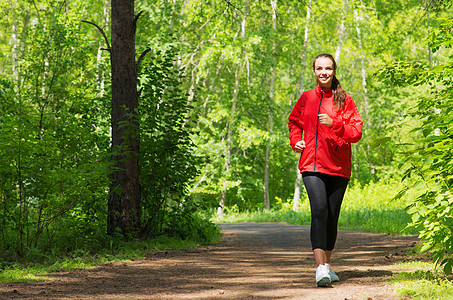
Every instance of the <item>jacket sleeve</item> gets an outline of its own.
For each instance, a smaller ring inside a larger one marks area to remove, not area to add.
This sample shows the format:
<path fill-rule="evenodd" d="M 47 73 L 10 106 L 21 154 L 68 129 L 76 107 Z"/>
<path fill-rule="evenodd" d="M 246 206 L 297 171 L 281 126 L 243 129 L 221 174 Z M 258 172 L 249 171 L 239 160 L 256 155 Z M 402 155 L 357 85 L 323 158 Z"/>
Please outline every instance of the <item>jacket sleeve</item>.
<path fill-rule="evenodd" d="M 289 130 L 290 145 L 294 149 L 297 142 L 301 141 L 303 138 L 303 130 L 304 126 L 303 122 L 304 106 L 305 104 L 303 99 L 303 95 L 302 95 L 297 102 L 288 118 L 289 120 L 288 124 Z"/>
<path fill-rule="evenodd" d="M 356 106 L 354 102 L 349 95 L 345 102 L 345 105 L 342 110 L 345 110 L 341 113 L 337 114 L 337 116 L 333 118 L 332 123 L 331 129 L 334 133 L 345 141 L 349 143 L 353 143 L 357 142 L 361 139 L 362 135 L 362 127 L 363 123 Z"/>

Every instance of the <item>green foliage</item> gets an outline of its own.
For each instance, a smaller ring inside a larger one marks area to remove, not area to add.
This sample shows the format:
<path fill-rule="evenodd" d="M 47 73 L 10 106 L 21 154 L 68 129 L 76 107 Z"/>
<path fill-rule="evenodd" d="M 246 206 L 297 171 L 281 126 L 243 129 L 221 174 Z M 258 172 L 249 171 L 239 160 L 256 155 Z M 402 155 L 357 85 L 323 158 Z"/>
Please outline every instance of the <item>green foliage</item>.
<path fill-rule="evenodd" d="M 452 189 L 453 177 L 452 151 L 453 147 L 453 107 L 451 102 L 453 98 L 452 82 L 453 74 L 453 55 L 447 61 L 432 68 L 407 68 L 408 63 L 404 64 L 404 71 L 414 75 L 406 76 L 406 84 L 423 85 L 431 90 L 431 94 L 420 99 L 412 113 L 423 121 L 421 125 L 412 130 L 420 132 L 422 136 L 417 142 L 415 149 L 405 152 L 408 168 L 404 176 L 417 178 L 416 182 L 402 191 L 401 196 L 407 189 L 416 192 L 416 200 L 408 206 L 408 211 L 412 216 L 412 225 L 421 229 L 419 238 L 425 242 L 421 250 L 425 252 L 432 252 L 433 260 L 441 266 L 447 275 L 452 274 L 453 260 L 453 212 L 451 208 L 453 203 Z M 450 41 L 453 37 L 450 25 L 452 21 L 451 16 L 440 25 L 430 37 L 435 50 L 439 50 L 441 46 L 447 48 L 451 47 Z M 402 65 L 394 65 L 388 72 L 392 73 Z"/>
<path fill-rule="evenodd" d="M 409 262 L 396 265 L 395 268 L 402 271 L 393 276 L 388 282 L 392 284 L 397 295 L 403 297 L 409 297 L 412 299 L 446 299 L 444 300 L 451 299 L 453 295 L 453 287 L 450 282 L 451 278 L 446 277 L 442 273 L 438 271 L 432 263 Z"/>
<path fill-rule="evenodd" d="M 166 214 L 166 218 L 163 227 L 163 232 L 165 235 L 178 237 L 184 240 L 191 240 L 198 241 L 203 244 L 216 243 L 221 235 L 220 230 L 217 226 L 208 219 L 199 213 L 199 207 L 190 203 L 186 204 L 181 208 L 172 210 Z"/>
<path fill-rule="evenodd" d="M 450 245 L 449 232 L 450 182 L 451 72 L 451 3 L 444 1 L 422 4 L 415 0 L 350 2 L 343 22 L 343 1 L 324 3 L 312 1 L 311 19 L 307 20 L 308 1 L 277 1 L 277 23 L 274 30 L 271 6 L 266 1 L 236 1 L 233 6 L 226 2 L 193 0 L 157 1 L 136 1 L 138 11 L 144 11 L 137 23 L 137 55 L 149 47 L 153 50 L 143 60 L 139 71 L 142 90 L 140 101 L 141 155 L 140 159 L 144 233 L 151 236 L 163 234 L 205 240 L 217 230 L 200 217 L 203 210 L 213 211 L 218 207 L 221 194 L 226 197 L 226 208 L 241 214 L 252 210 L 264 220 L 287 220 L 292 223 L 309 223 L 308 204 L 304 195 L 298 214 L 291 211 L 298 157 L 288 145 L 287 117 L 300 91 L 313 88 L 311 61 L 318 53 L 340 50 L 338 76 L 344 89 L 353 97 L 364 120 L 364 137 L 353 149 L 353 179 L 344 203 L 340 223 L 342 228 L 381 231 L 399 233 L 409 218 L 400 208 L 419 197 L 411 209 L 417 227 L 432 222 L 433 230 L 426 229 L 426 237 L 435 241 L 432 245 Z M 105 42 L 94 27 L 79 21 L 86 19 L 97 23 L 109 37 L 109 11 L 105 1 L 17 1 L 0 1 L 0 143 L 0 239 L 0 253 L 4 259 L 13 260 L 20 256 L 36 260 L 82 248 L 92 251 L 109 246 L 111 239 L 105 235 L 110 139 L 110 88 L 108 52 L 102 52 Z M 421 180 L 403 201 L 388 202 L 401 187 L 387 180 L 404 176 L 401 165 L 406 157 L 413 159 L 408 185 Z M 263 212 L 263 185 L 266 145 L 271 145 L 269 190 L 272 209 L 271 213 Z M 275 66 L 275 96 L 271 102 L 271 76 Z M 437 258 L 449 270 L 451 254 Z M 340 45 L 339 25 L 344 24 L 344 39 Z M 401 148 L 408 152 L 405 157 L 396 154 Z M 403 233 L 413 233 L 416 229 L 408 229 Z M 428 43 L 435 53 L 428 53 Z M 418 104 L 413 114 L 407 112 Z M 305 24 L 308 36 L 305 44 Z"/>
<path fill-rule="evenodd" d="M 141 73 L 141 83 L 143 90 L 140 98 L 141 130 L 141 140 L 140 165 L 143 213 L 143 226 L 146 234 L 152 236 L 160 234 L 171 227 L 164 228 L 165 222 L 169 219 L 173 221 L 193 223 L 193 214 L 187 212 L 187 206 L 191 205 L 190 199 L 185 199 L 188 185 L 198 173 L 195 164 L 196 160 L 193 154 L 193 143 L 189 136 L 190 130 L 188 126 L 190 125 L 188 96 L 182 88 L 183 70 L 174 66 L 176 53 L 172 45 L 167 45 L 167 47 L 157 48 L 150 62 Z M 184 224 L 180 224 L 182 230 L 188 229 Z M 174 230 L 176 225 L 172 224 Z M 178 234 L 186 234 L 182 232 Z"/>
<path fill-rule="evenodd" d="M 9 16 L 0 15 L 0 21 L 13 28 L 13 47 L 4 44 L 4 31 L 0 32 L 1 49 L 13 51 L 13 58 L 2 54 L 1 59 L 10 63 L 0 77 L 0 120 L 2 124 L 0 158 L 0 238 L 0 251 L 3 261 L 13 261 L 19 259 L 38 261 L 84 249 L 92 252 L 107 248 L 114 240 L 105 234 L 110 160 L 109 78 L 104 78 L 109 66 L 105 59 L 95 57 L 97 44 L 93 44 L 87 25 L 79 22 L 87 15 L 98 20 L 108 15 L 99 16 L 99 4 L 75 1 L 63 6 L 55 1 L 42 1 L 35 5 L 22 1 L 8 5 Z M 191 208 L 191 200 L 185 199 L 188 183 L 196 174 L 195 162 L 190 153 L 193 146 L 189 136 L 192 124 L 188 116 L 190 108 L 184 86 L 184 68 L 174 66 L 176 52 L 169 47 L 160 51 L 157 46 L 153 60 L 143 73 L 143 88 L 141 113 L 142 131 L 141 181 L 145 196 L 143 216 L 149 235 L 158 235 L 171 228 L 170 224 L 175 220 L 183 222 L 180 229 L 195 228 L 186 239 L 197 238 L 202 242 L 214 240 L 217 234 L 216 227 L 202 219 Z M 171 235 L 186 234 L 172 229 Z M 8 74 L 13 69 L 18 72 Z M 7 7 L 2 1 L 1 7 Z"/>
<path fill-rule="evenodd" d="M 398 200 L 393 199 L 403 185 L 399 182 L 393 180 L 385 181 L 384 180 L 377 182 L 371 182 L 365 185 L 362 185 L 356 182 L 348 187 L 342 207 L 340 215 L 339 224 L 340 229 L 345 230 L 356 230 L 380 233 L 397 234 L 418 234 L 417 228 L 407 228 L 407 224 L 411 222 L 411 216 L 405 211 L 405 207 L 412 201 L 413 194 L 409 193 L 404 196 L 406 197 Z M 225 208 L 225 216 L 217 221 L 225 222 L 285 222 L 289 224 L 309 225 L 311 219 L 309 202 L 305 193 L 298 212 L 292 211 L 292 200 L 285 201 L 277 197 L 276 204 L 271 211 L 265 211 L 262 209 L 257 209 L 253 211 L 242 210 L 236 205 Z"/>
<path fill-rule="evenodd" d="M 84 41 L 78 24 L 56 17 L 25 29 L 28 33 L 27 47 L 18 61 L 20 80 L 13 81 L 1 80 L 3 108 L 0 113 L 4 125 L 0 137 L 3 146 L 1 152 L 2 177 L 0 183 L 2 199 L 0 213 L 2 225 L 0 231 L 3 242 L 0 247 L 4 260 L 26 255 L 32 259 L 50 250 L 63 253 L 78 247 L 84 247 L 103 237 L 102 230 L 106 214 L 105 200 L 105 187 L 107 183 L 108 157 L 108 129 L 100 125 L 96 98 L 89 87 L 95 75 L 87 69 L 80 68 L 79 64 L 89 66 L 89 56 L 86 52 L 91 49 Z"/>
<path fill-rule="evenodd" d="M 410 193 L 406 194 L 404 198 L 393 200 L 395 196 L 403 186 L 400 182 L 389 179 L 382 179 L 377 182 L 371 182 L 367 184 L 361 184 L 357 181 L 353 182 L 347 189 L 343 203 L 339 221 L 339 227 L 346 230 L 362 230 L 372 232 L 378 232 L 394 234 L 418 234 L 417 228 L 406 228 L 411 219 L 409 214 L 404 209 L 412 200 L 413 195 Z"/>
<path fill-rule="evenodd" d="M 107 247 L 100 249 L 96 249 L 95 253 L 83 249 L 76 251 L 71 255 L 62 257 L 52 255 L 48 255 L 33 263 L 18 263 L 0 262 L 0 283 L 5 282 L 25 282 L 46 280 L 44 274 L 61 271 L 69 271 L 81 268 L 87 268 L 109 262 L 144 259 L 157 251 L 165 250 L 194 248 L 199 245 L 196 241 L 190 240 L 185 240 L 175 237 L 170 237 L 162 236 L 157 238 L 142 240 L 134 240 L 126 242 L 120 239 L 111 239 Z"/>

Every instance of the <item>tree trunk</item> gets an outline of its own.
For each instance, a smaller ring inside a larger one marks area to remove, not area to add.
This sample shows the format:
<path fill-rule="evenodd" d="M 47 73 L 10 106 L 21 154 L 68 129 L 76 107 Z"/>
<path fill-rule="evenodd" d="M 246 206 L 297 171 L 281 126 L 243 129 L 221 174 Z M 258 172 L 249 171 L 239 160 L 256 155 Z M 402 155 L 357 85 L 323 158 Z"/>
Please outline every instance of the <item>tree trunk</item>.
<path fill-rule="evenodd" d="M 300 202 L 301 189 L 302 179 L 302 175 L 299 169 L 298 162 L 297 160 L 296 162 L 296 172 L 297 174 L 295 182 L 295 188 L 294 193 L 292 210 L 296 212 L 299 210 Z"/>
<path fill-rule="evenodd" d="M 30 20 L 30 10 L 28 7 L 19 14 L 15 7 L 12 7 L 13 14 L 11 39 L 12 47 L 12 74 L 15 81 L 16 81 L 15 88 L 16 93 L 19 93 L 23 80 L 22 75 L 19 69 L 19 62 L 23 57 L 27 47 L 28 29 L 27 30 Z M 19 22 L 23 16 L 22 27 L 23 27 L 22 32 L 19 29 Z"/>
<path fill-rule="evenodd" d="M 269 108 L 269 138 L 266 145 L 265 154 L 264 182 L 263 184 L 264 196 L 264 210 L 270 210 L 270 201 L 269 188 L 270 166 L 271 140 L 271 137 L 273 133 L 273 120 L 272 105 L 274 96 L 275 80 L 275 66 L 273 66 L 272 76 L 271 81 L 270 95 L 271 95 L 270 99 Z"/>
<path fill-rule="evenodd" d="M 97 79 L 99 94 L 100 98 L 104 96 L 105 81 L 105 76 L 104 69 L 101 65 L 102 54 L 103 50 L 100 46 L 99 46 L 96 63 L 97 61 L 97 70 L 98 68 L 97 75 Z M 109 0 L 104 0 L 104 4 L 103 15 L 105 24 L 108 24 L 110 21 L 109 16 L 109 12 L 108 8 L 109 4 Z"/>
<path fill-rule="evenodd" d="M 306 63 L 308 50 L 307 50 L 309 30 L 309 24 L 311 16 L 312 0 L 309 0 L 307 7 L 305 28 L 302 56 L 302 69 L 300 77 L 298 82 L 296 86 L 296 92 L 294 98 L 294 105 L 298 99 L 304 91 L 304 76 L 306 67 Z M 298 167 L 298 159 L 296 162 L 296 177 L 294 194 L 293 199 L 293 206 L 292 211 L 298 211 L 300 199 L 302 176 Z M 290 102 L 291 109 L 293 105 Z"/>
<path fill-rule="evenodd" d="M 18 54 L 19 44 L 18 33 L 17 16 L 15 7 L 13 5 L 12 10 L 12 32 L 11 36 L 12 52 L 12 73 L 15 80 L 18 80 L 19 76 L 18 65 Z M 14 2 L 11 4 L 14 5 Z"/>
<path fill-rule="evenodd" d="M 348 8 L 348 0 L 344 0 L 343 7 L 343 13 L 342 17 L 341 22 L 339 33 L 339 40 L 336 51 L 335 56 L 335 60 L 338 66 L 340 63 L 340 58 L 342 45 L 345 38 L 345 24 L 344 24 L 346 19 Z"/>
<path fill-rule="evenodd" d="M 233 93 L 233 97 L 230 116 L 230 121 L 228 125 L 227 139 L 226 144 L 227 142 L 227 149 L 225 157 L 225 162 L 226 176 L 225 180 L 228 180 L 229 175 L 231 167 L 231 156 L 233 140 L 233 131 L 236 112 L 236 107 L 238 98 L 239 82 L 239 70 L 240 66 L 238 66 L 235 73 L 235 87 Z M 217 212 L 217 217 L 220 218 L 223 216 L 225 203 L 226 203 L 226 197 L 227 187 L 224 181 L 220 197 L 219 204 Z"/>
<path fill-rule="evenodd" d="M 239 89 L 240 70 L 241 66 L 238 64 L 235 74 L 235 88 L 234 88 L 232 104 L 231 108 L 230 121 L 228 125 L 227 142 L 227 152 L 225 158 L 225 163 L 227 179 L 229 175 L 229 171 L 231 167 L 231 150 L 233 142 L 233 132 L 235 120 L 236 111 L 236 107 L 238 99 Z M 224 182 L 223 188 L 220 195 L 219 203 L 217 211 L 217 217 L 221 218 L 223 217 L 225 202 L 226 204 L 226 196 L 227 188 Z M 241 37 L 244 42 L 245 37 L 247 16 L 248 10 L 249 0 L 246 0 L 245 11 L 243 15 L 243 19 L 241 23 Z M 244 50 L 242 47 L 241 53 L 243 54 Z"/>
<path fill-rule="evenodd" d="M 141 210 L 140 201 L 139 172 L 138 158 L 139 154 L 139 127 L 137 111 L 138 107 L 137 76 L 137 70 L 135 60 L 135 36 L 136 22 L 134 18 L 134 0 L 111 0 L 111 33 L 112 37 L 111 58 L 112 84 L 112 102 L 111 115 L 112 137 L 112 159 L 114 164 L 111 176 L 110 195 L 108 203 L 108 219 L 107 230 L 109 234 L 114 234 L 118 230 L 126 237 L 130 236 L 140 229 L 140 214 Z"/>
<path fill-rule="evenodd" d="M 371 127 L 371 121 L 369 117 L 369 109 L 370 111 L 369 105 L 367 89 L 365 61 L 364 60 L 363 49 L 363 45 L 361 37 L 361 32 L 360 28 L 359 23 L 362 18 L 358 14 L 355 9 L 354 13 L 356 24 L 356 30 L 358 38 L 358 43 L 360 51 L 361 71 L 362 82 L 363 96 L 363 107 L 362 111 L 364 112 L 364 118 L 366 126 L 364 126 L 364 135 L 368 134 L 367 133 L 367 129 Z M 375 174 L 375 168 L 372 163 L 372 159 L 368 159 L 370 172 L 371 174 Z M 368 153 L 371 153 L 370 146 L 371 145 L 367 144 L 365 154 L 368 158 Z"/>
<path fill-rule="evenodd" d="M 356 21 L 356 28 L 358 39 L 358 41 L 360 52 L 361 69 L 362 85 L 364 95 L 363 97 L 364 101 L 363 103 L 364 107 L 365 119 L 368 126 L 368 127 L 372 125 L 371 124 L 369 118 L 369 104 L 367 91 L 366 72 L 363 51 L 363 46 L 361 36 L 361 32 L 359 24 L 359 22 L 361 18 L 358 16 L 357 11 L 354 11 L 354 13 Z"/>
<path fill-rule="evenodd" d="M 268 131 L 269 135 L 269 138 L 266 145 L 265 154 L 265 162 L 263 186 L 264 194 L 264 210 L 270 210 L 269 182 L 270 172 L 270 161 L 271 143 L 271 139 L 273 132 L 273 116 L 272 107 L 274 102 L 275 92 L 275 85 L 276 69 L 277 61 L 275 53 L 276 51 L 276 43 L 277 45 L 276 37 L 278 36 L 276 33 L 276 20 L 277 0 L 271 0 L 272 14 L 272 20 L 274 35 L 273 47 L 271 55 L 274 57 L 273 62 L 271 78 L 270 87 L 268 113 L 268 121 L 269 127 Z"/>
<path fill-rule="evenodd" d="M 221 192 L 220 196 L 219 205 L 217 209 L 217 215 L 218 219 L 220 219 L 222 218 L 224 213 L 224 209 L 226 198 L 226 188 L 224 183 L 224 187 Z"/>
<path fill-rule="evenodd" d="M 306 16 L 306 20 L 304 34 L 304 39 L 302 47 L 301 60 L 301 72 L 300 76 L 296 85 L 294 97 L 294 103 L 290 103 L 289 105 L 292 109 L 292 106 L 296 103 L 298 99 L 304 91 L 304 79 L 308 49 L 307 48 L 308 44 L 309 28 L 309 24 L 311 16 L 312 0 L 309 0 L 307 6 Z"/>

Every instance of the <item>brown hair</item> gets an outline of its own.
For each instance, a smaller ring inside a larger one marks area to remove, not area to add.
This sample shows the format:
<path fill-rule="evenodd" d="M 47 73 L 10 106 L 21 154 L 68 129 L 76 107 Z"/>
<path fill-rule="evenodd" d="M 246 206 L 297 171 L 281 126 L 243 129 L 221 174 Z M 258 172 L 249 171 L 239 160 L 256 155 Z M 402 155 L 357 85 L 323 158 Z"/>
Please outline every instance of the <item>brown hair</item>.
<path fill-rule="evenodd" d="M 346 97 L 346 92 L 345 92 L 336 76 L 334 75 L 332 82 L 332 91 L 334 99 L 334 103 L 339 111 L 342 107 L 343 108 Z M 318 58 L 326 58 L 330 59 L 333 63 L 333 67 L 335 72 L 337 67 L 334 57 L 332 55 L 324 53 L 325 54 L 320 54 L 314 59 L 313 64 L 313 70 L 315 70 L 315 63 Z"/>

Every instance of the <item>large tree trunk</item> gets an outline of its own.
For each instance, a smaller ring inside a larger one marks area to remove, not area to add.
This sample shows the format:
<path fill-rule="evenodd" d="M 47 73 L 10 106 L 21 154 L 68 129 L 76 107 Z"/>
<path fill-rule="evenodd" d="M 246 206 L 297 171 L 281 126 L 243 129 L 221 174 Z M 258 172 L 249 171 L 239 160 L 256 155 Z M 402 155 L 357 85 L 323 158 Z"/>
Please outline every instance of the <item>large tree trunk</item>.
<path fill-rule="evenodd" d="M 140 227 L 140 197 L 138 157 L 139 153 L 139 130 L 138 115 L 137 70 L 135 60 L 135 36 L 136 22 L 134 16 L 134 0 L 111 0 L 111 33 L 112 37 L 111 58 L 112 84 L 112 102 L 111 115 L 112 137 L 112 158 L 114 165 L 111 175 L 110 197 L 108 203 L 108 233 L 113 234 L 118 230 L 126 237 L 138 231 Z"/>
<path fill-rule="evenodd" d="M 298 99 L 304 91 L 304 77 L 306 66 L 307 55 L 308 51 L 307 47 L 308 43 L 309 28 L 309 24 L 311 16 L 312 0 L 309 0 L 307 7 L 305 29 L 304 36 L 304 40 L 302 49 L 302 59 L 301 63 L 302 65 L 302 69 L 300 77 L 295 90 L 294 103 L 296 103 Z M 294 194 L 293 199 L 293 206 L 292 210 L 297 212 L 299 208 L 302 176 L 298 167 L 298 161 L 296 161 L 296 177 Z M 291 109 L 293 105 L 290 102 Z"/>

